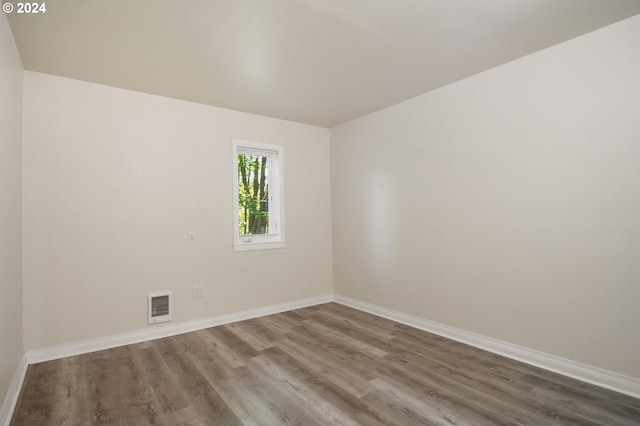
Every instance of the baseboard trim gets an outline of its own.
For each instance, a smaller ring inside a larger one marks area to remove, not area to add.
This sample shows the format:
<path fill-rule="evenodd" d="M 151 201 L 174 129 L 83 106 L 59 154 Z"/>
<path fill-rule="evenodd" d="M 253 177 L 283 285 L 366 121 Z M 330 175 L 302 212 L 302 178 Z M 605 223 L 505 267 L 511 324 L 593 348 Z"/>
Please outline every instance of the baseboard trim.
<path fill-rule="evenodd" d="M 183 322 L 159 327 L 151 326 L 147 329 L 81 341 L 40 349 L 28 351 L 26 357 L 28 364 L 33 364 L 117 347 L 167 337 L 231 323 L 320 304 L 333 301 L 333 295 L 325 295 L 288 302 L 200 320 Z"/>
<path fill-rule="evenodd" d="M 9 426 L 19 397 L 26 374 L 28 366 L 27 362 L 26 355 L 23 355 L 17 367 L 0 411 L 0 425 L 5 426 Z"/>
<path fill-rule="evenodd" d="M 334 295 L 335 302 L 429 332 L 535 366 L 585 382 L 622 393 L 640 399 L 640 379 L 638 379 L 577 362 L 506 342 L 418 317 L 352 298 L 339 295 Z"/>

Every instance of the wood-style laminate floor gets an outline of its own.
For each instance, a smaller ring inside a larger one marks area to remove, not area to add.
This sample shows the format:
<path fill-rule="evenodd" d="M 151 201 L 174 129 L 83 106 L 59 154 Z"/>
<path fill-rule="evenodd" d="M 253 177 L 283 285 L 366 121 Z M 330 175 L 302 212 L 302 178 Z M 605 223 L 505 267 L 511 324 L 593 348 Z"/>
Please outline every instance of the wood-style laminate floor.
<path fill-rule="evenodd" d="M 251 425 L 484 425 L 507 424 L 542 425 L 640 425 L 640 400 L 577 381 L 334 303 L 330 303 L 176 336 L 29 366 L 12 425 Z"/>

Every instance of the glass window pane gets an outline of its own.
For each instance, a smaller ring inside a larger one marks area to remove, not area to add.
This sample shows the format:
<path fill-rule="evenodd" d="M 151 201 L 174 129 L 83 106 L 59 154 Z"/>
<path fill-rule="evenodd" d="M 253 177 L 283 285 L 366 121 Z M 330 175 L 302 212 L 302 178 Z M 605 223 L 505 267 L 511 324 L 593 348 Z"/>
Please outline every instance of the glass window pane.
<path fill-rule="evenodd" d="M 239 235 L 260 235 L 269 234 L 269 157 L 265 156 L 249 154 L 238 154 L 238 189 Z"/>

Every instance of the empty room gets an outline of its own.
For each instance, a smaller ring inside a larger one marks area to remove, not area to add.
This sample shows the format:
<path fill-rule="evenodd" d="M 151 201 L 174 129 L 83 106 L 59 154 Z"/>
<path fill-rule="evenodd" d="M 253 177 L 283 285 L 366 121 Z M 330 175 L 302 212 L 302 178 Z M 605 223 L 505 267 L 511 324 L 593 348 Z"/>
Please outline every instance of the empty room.
<path fill-rule="evenodd" d="M 26 3 L 2 1 L 0 21 L 0 425 L 640 425 L 640 0 L 58 0 Z"/>

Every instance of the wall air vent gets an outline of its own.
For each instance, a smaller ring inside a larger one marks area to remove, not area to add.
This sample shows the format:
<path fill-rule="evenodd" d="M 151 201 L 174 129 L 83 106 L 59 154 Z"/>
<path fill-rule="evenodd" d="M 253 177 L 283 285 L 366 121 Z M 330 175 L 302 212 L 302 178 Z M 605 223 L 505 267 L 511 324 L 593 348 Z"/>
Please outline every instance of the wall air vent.
<path fill-rule="evenodd" d="M 172 319 L 171 310 L 171 300 L 172 292 L 163 292 L 161 293 L 148 294 L 148 324 L 153 324 L 170 321 Z"/>

